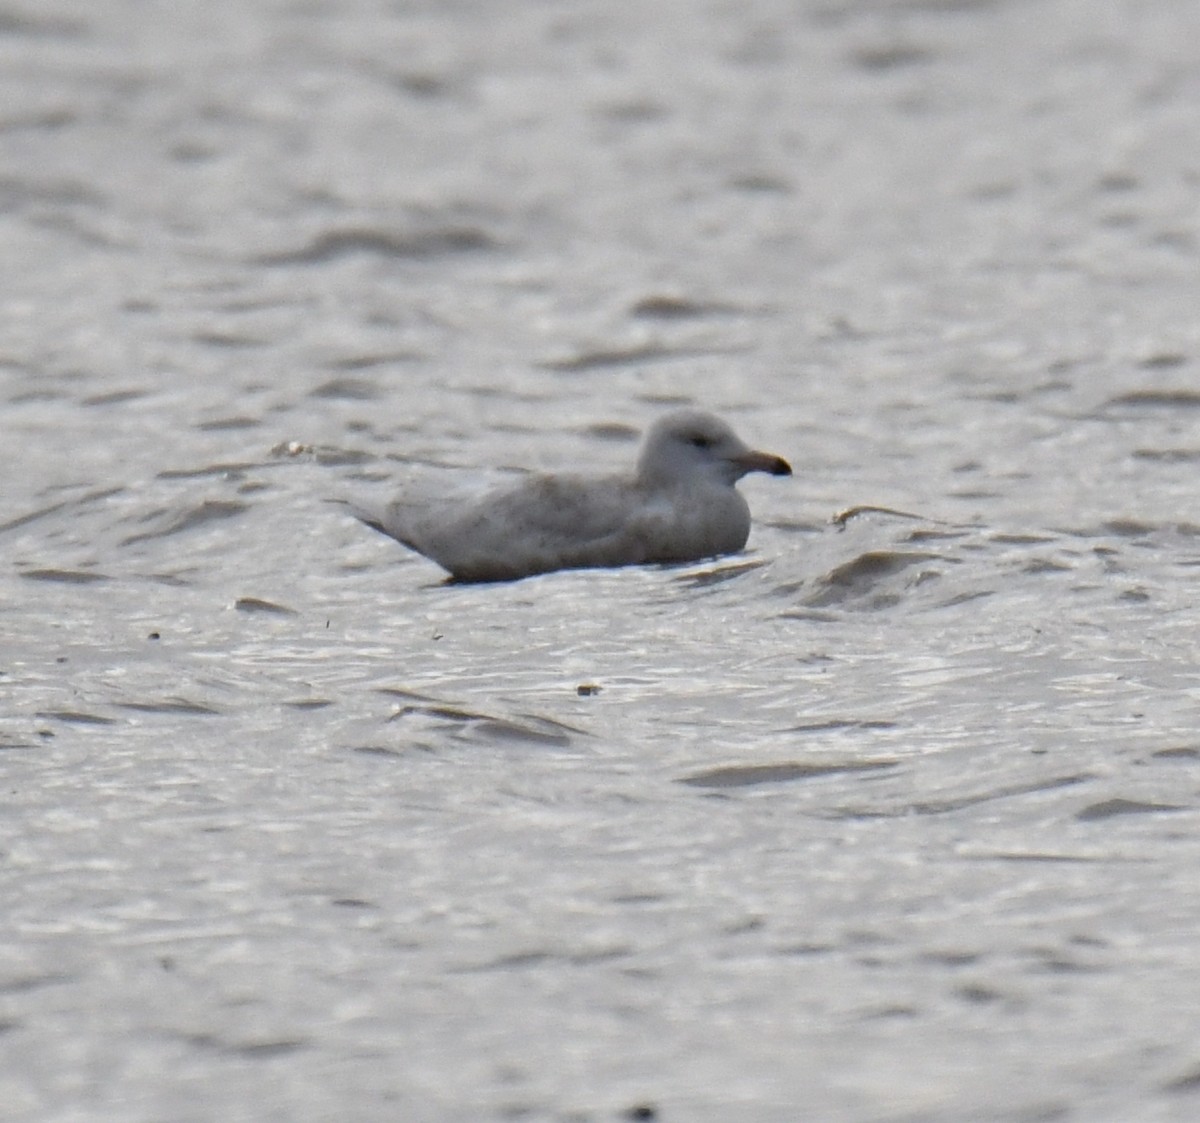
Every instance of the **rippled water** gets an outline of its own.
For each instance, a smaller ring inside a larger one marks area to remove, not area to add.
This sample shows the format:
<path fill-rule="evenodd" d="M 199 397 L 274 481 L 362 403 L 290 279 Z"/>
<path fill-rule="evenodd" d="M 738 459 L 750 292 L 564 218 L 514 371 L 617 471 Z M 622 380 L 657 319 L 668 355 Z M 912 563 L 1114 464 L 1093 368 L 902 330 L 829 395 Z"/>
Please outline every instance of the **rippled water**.
<path fill-rule="evenodd" d="M 1200 552 L 1198 9 L 1171 1 L 893 0 L 722 5 L 216 2 L 167 6 L 52 0 L 0 6 L 0 327 L 0 698 L 4 810 L 0 839 L 0 1119 L 50 1120 L 1187 1120 L 1199 1110 L 1200 644 L 1193 593 Z M 796 479 L 744 481 L 757 520 L 747 555 L 690 567 L 554 574 L 504 586 L 447 586 L 436 567 L 358 525 L 326 499 L 392 488 L 430 468 L 613 468 L 634 456 L 638 431 L 676 401 L 722 412 L 751 443 L 791 459 Z"/>

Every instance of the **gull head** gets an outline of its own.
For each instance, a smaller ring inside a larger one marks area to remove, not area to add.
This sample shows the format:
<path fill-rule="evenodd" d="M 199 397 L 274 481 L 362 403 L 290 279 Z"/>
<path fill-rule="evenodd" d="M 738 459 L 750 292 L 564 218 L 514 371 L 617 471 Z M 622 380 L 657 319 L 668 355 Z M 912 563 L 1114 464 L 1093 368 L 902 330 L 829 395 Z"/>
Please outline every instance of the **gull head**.
<path fill-rule="evenodd" d="M 695 410 L 681 410 L 666 415 L 653 425 L 645 438 L 638 462 L 638 481 L 645 485 L 661 487 L 678 486 L 689 481 L 715 483 L 732 486 L 747 472 L 760 471 L 779 476 L 792 474 L 790 465 L 779 456 L 754 450 L 745 444 L 724 421 L 710 414 Z"/>

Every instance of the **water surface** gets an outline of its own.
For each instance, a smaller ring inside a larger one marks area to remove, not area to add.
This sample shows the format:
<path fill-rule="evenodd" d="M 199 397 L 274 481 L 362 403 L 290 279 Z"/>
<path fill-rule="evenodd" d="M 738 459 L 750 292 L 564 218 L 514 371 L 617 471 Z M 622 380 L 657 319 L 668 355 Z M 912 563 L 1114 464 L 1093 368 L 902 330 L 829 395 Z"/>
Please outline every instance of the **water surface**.
<path fill-rule="evenodd" d="M 1190 1120 L 1200 1082 L 1198 634 L 1193 589 L 1200 556 L 1195 12 L 1158 2 L 565 5 L 208 3 L 155 12 L 109 0 L 0 9 L 0 241 L 6 259 L 0 359 L 0 758 L 5 788 L 0 864 L 0 1115 L 11 1120 L 884 1120 Z M 553 574 L 507 585 L 461 586 L 325 501 L 347 492 L 383 492 L 431 469 L 611 469 L 632 459 L 641 428 L 681 401 L 723 413 L 751 443 L 789 458 L 797 478 L 743 483 L 757 521 L 746 556 L 693 566 Z"/>

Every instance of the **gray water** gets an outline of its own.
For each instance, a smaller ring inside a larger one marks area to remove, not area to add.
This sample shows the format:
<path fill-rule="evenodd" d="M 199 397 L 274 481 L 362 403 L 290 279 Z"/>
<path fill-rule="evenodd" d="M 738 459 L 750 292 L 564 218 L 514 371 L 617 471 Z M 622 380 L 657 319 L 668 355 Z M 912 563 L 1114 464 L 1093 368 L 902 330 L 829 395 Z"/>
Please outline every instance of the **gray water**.
<path fill-rule="evenodd" d="M 1200 1110 L 1200 640 L 1194 590 L 1200 559 L 1200 68 L 1200 7 L 1172 0 L 849 0 L 565 3 L 33 0 L 0 5 L 0 700 L 0 1117 L 7 1121 L 880 1121 L 1190 1121 Z M 688 567 L 555 574 L 503 586 L 446 586 L 437 567 L 353 522 L 327 498 L 387 491 L 432 468 L 612 469 L 630 461 L 641 429 L 678 401 L 719 411 L 753 444 L 791 459 L 795 480 L 747 479 L 756 524 L 746 555 Z"/>

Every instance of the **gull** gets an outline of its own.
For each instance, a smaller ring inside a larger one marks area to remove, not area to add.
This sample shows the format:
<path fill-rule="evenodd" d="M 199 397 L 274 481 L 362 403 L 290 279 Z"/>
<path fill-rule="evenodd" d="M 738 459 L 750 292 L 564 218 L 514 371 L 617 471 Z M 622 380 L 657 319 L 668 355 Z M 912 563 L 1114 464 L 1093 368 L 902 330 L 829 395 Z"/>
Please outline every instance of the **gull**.
<path fill-rule="evenodd" d="M 734 485 L 744 474 L 757 471 L 776 476 L 791 476 L 791 466 L 782 457 L 750 449 L 723 420 L 700 410 L 686 409 L 664 415 L 646 433 L 634 471 L 620 475 L 532 474 L 460 505 L 430 502 L 428 498 L 400 497 L 378 512 L 352 507 L 358 519 L 440 565 L 458 582 L 487 582 L 519 579 L 556 570 L 689 562 L 741 551 L 748 538 L 751 518 L 747 502 Z"/>

